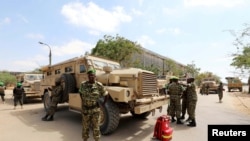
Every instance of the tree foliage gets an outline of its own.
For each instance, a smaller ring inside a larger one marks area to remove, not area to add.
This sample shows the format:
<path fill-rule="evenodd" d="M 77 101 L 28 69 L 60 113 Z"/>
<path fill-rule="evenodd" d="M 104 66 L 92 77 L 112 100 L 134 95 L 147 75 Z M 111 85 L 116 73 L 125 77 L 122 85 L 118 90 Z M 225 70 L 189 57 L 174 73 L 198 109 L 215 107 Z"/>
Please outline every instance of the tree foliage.
<path fill-rule="evenodd" d="M 250 44 L 249 40 L 250 32 L 250 28 L 248 24 L 246 24 L 244 29 L 243 30 L 238 32 L 239 33 L 233 32 L 233 34 L 236 38 L 233 45 L 236 46 L 237 50 L 237 52 L 232 54 L 233 60 L 232 58 L 232 63 L 230 65 L 241 71 L 243 74 L 245 71 L 249 71 L 250 67 Z"/>
<path fill-rule="evenodd" d="M 104 35 L 104 39 L 100 39 L 97 43 L 95 47 L 95 48 L 92 49 L 91 54 L 92 55 L 98 56 L 106 58 L 117 61 L 124 67 L 129 67 L 133 64 L 132 59 L 132 55 L 136 53 L 140 53 L 141 52 L 140 45 L 135 42 L 129 40 L 119 36 L 120 35 L 116 35 L 116 37 L 113 37 L 109 35 Z"/>
<path fill-rule="evenodd" d="M 221 80 L 221 78 L 215 74 L 214 74 L 211 72 L 201 72 L 203 73 L 199 73 L 195 78 L 196 83 L 199 87 L 200 86 L 203 79 L 209 77 L 215 78 L 215 79 L 218 84 Z"/>
<path fill-rule="evenodd" d="M 16 83 L 16 78 L 13 74 L 12 76 L 9 72 L 0 72 L 0 81 L 2 82 L 7 86 L 8 85 L 12 85 Z"/>

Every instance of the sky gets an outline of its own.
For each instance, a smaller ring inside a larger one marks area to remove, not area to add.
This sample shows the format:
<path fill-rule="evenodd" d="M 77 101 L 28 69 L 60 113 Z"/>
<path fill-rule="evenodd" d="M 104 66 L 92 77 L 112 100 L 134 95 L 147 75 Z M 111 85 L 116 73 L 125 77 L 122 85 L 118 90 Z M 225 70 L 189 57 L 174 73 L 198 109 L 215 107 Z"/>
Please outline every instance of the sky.
<path fill-rule="evenodd" d="M 239 31 L 245 28 L 244 25 L 250 23 L 250 0 L 244 0 L 153 0 L 59 0 L 6 0 L 0 2 L 0 70 L 15 71 L 23 72 L 32 70 L 49 64 L 49 52 L 51 49 L 52 55 L 52 64 L 83 55 L 87 52 L 94 48 L 98 40 L 104 39 L 104 35 L 109 35 L 114 36 L 118 35 L 135 42 L 139 43 L 142 47 L 161 55 L 172 59 L 184 65 L 193 64 L 203 72 L 211 72 L 220 77 L 223 82 L 227 76 L 238 76 L 244 80 L 247 76 L 238 75 L 234 67 L 230 66 L 232 62 L 232 54 L 238 51 L 233 44 L 235 37 L 230 31 Z M 37 42 L 43 42 L 43 45 Z"/>

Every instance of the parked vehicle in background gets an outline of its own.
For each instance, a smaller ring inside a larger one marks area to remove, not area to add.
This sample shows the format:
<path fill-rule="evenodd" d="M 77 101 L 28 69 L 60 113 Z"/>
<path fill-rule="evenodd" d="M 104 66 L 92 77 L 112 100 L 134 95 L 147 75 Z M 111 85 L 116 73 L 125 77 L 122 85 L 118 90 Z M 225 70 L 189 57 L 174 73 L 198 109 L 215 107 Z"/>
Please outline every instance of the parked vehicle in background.
<path fill-rule="evenodd" d="M 24 74 L 20 74 L 16 76 L 18 82 L 21 82 L 25 92 L 24 92 L 22 100 L 23 100 L 23 103 L 27 103 L 28 99 L 37 98 L 41 98 L 42 100 L 42 95 L 40 93 L 40 82 L 43 77 L 43 74 L 35 73 L 22 73 Z"/>
<path fill-rule="evenodd" d="M 87 71 L 90 68 L 94 68 L 96 71 L 96 79 L 103 84 L 107 91 L 110 97 L 105 106 L 101 105 L 101 112 L 102 112 L 100 129 L 102 134 L 109 134 L 113 132 L 118 126 L 120 118 L 120 114 L 125 114 L 130 112 L 132 116 L 140 118 L 145 118 L 152 113 L 154 116 L 155 110 L 162 110 L 162 106 L 166 105 L 169 101 L 169 97 L 164 94 L 159 93 L 157 88 L 157 77 L 153 72 L 140 69 L 136 68 L 121 68 L 119 63 L 114 61 L 93 56 L 88 55 L 84 56 L 73 58 L 60 63 L 45 67 L 41 68 L 45 78 L 41 80 L 40 95 L 43 95 L 44 99 L 43 100 L 45 110 L 48 110 L 51 101 L 50 97 L 51 93 L 48 91 L 48 87 L 55 87 L 55 81 L 57 78 L 61 78 L 63 85 L 63 92 L 59 103 L 68 103 L 70 111 L 81 113 L 81 99 L 78 91 L 80 86 L 81 82 L 88 80 Z"/>
<path fill-rule="evenodd" d="M 227 80 L 228 84 L 227 83 L 228 91 L 229 92 L 231 92 L 233 90 L 237 90 L 241 92 L 242 92 L 243 88 L 243 84 L 239 78 L 237 77 L 226 77 L 225 79 Z"/>
<path fill-rule="evenodd" d="M 207 77 L 209 78 L 204 78 L 201 83 L 200 89 L 200 93 L 202 94 L 206 94 L 206 88 L 208 88 L 208 93 L 218 93 L 218 87 L 219 85 L 215 78 L 211 77 Z"/>

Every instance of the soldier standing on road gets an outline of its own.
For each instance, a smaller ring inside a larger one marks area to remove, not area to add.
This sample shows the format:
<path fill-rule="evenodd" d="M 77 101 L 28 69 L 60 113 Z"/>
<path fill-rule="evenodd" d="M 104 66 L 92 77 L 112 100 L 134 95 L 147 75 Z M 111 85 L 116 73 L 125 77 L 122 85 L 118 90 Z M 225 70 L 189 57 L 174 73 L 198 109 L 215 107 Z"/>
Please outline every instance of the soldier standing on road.
<path fill-rule="evenodd" d="M 23 106 L 23 102 L 22 98 L 24 93 L 24 88 L 23 90 L 22 83 L 20 82 L 18 82 L 17 85 L 13 90 L 14 104 L 14 111 L 16 109 L 17 103 L 18 101 L 21 107 L 22 110 Z"/>
<path fill-rule="evenodd" d="M 220 82 L 218 88 L 218 94 L 220 104 L 222 102 L 224 87 L 223 89 L 223 84 L 224 83 Z"/>
<path fill-rule="evenodd" d="M 52 99 L 51 100 L 51 104 L 46 114 L 42 119 L 44 121 L 52 121 L 55 119 L 53 118 L 57 108 L 57 106 L 63 93 L 63 86 L 61 84 L 62 81 L 61 78 L 57 78 L 55 81 L 55 87 L 53 89 L 49 88 L 47 89 L 51 91 L 52 91 L 52 96 L 51 94 Z"/>
<path fill-rule="evenodd" d="M 102 83 L 96 81 L 96 71 L 93 69 L 89 69 L 87 73 L 88 75 L 88 81 L 85 81 L 81 83 L 79 91 L 82 102 L 82 135 L 83 141 L 87 141 L 87 140 L 89 137 L 89 131 L 92 123 L 93 134 L 93 138 L 96 140 L 94 141 L 99 141 L 101 135 L 100 132 L 100 106 L 103 106 L 103 108 L 105 103 L 106 103 L 108 96 L 102 84 Z M 104 102 L 102 103 L 99 102 L 99 99 L 103 97 L 104 95 Z"/>
<path fill-rule="evenodd" d="M 187 92 L 185 87 L 185 91 L 184 89 L 181 99 L 182 97 L 182 104 L 181 102 L 182 108 L 182 115 L 180 119 L 183 119 L 181 120 L 185 119 L 185 117 L 188 105 L 187 96 Z"/>
<path fill-rule="evenodd" d="M 178 82 L 178 77 L 174 77 L 176 76 L 172 77 L 172 82 L 169 86 L 170 103 L 169 111 L 171 118 L 172 116 L 171 121 L 174 122 L 176 121 L 175 116 L 177 117 L 177 124 L 184 124 L 181 121 L 181 97 L 183 90 L 182 86 Z"/>
<path fill-rule="evenodd" d="M 2 102 L 5 103 L 5 90 L 4 83 L 2 82 L 0 82 L 0 94 Z"/>
<path fill-rule="evenodd" d="M 169 84 L 168 82 L 165 86 L 165 92 L 168 96 L 169 94 L 169 86 L 172 82 L 172 78 L 169 79 Z M 170 110 L 170 104 L 169 102 L 167 109 L 167 115 L 170 115 L 169 108 Z"/>
<path fill-rule="evenodd" d="M 197 101 L 198 100 L 197 96 L 196 87 L 194 83 L 194 78 L 188 78 L 187 81 L 187 90 L 186 88 L 187 93 L 188 109 L 187 108 L 190 120 L 188 124 L 188 126 L 195 127 L 196 125 L 195 113 Z"/>

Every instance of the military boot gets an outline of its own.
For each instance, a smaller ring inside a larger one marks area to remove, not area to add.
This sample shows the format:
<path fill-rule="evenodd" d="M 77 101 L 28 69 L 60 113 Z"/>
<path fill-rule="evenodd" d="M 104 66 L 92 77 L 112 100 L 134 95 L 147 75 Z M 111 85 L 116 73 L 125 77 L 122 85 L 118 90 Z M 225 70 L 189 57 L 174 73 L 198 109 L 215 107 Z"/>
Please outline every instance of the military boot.
<path fill-rule="evenodd" d="M 181 118 L 179 119 L 184 120 L 185 118 L 185 114 L 182 114 Z"/>
<path fill-rule="evenodd" d="M 48 119 L 47 117 L 47 121 L 53 121 L 54 119 L 53 120 L 53 115 L 51 115 L 51 117 L 50 115 Z"/>
<path fill-rule="evenodd" d="M 180 118 L 177 118 L 177 123 L 175 124 L 183 124 Z"/>
<path fill-rule="evenodd" d="M 171 122 L 175 122 L 176 121 L 175 117 L 172 116 L 171 118 Z"/>
<path fill-rule="evenodd" d="M 188 123 L 187 126 L 194 127 L 196 127 L 196 123 L 195 119 L 192 119 L 190 123 L 189 121 L 189 125 Z"/>
<path fill-rule="evenodd" d="M 43 117 L 42 118 L 43 121 L 47 121 L 47 119 L 49 115 L 47 114 Z"/>

